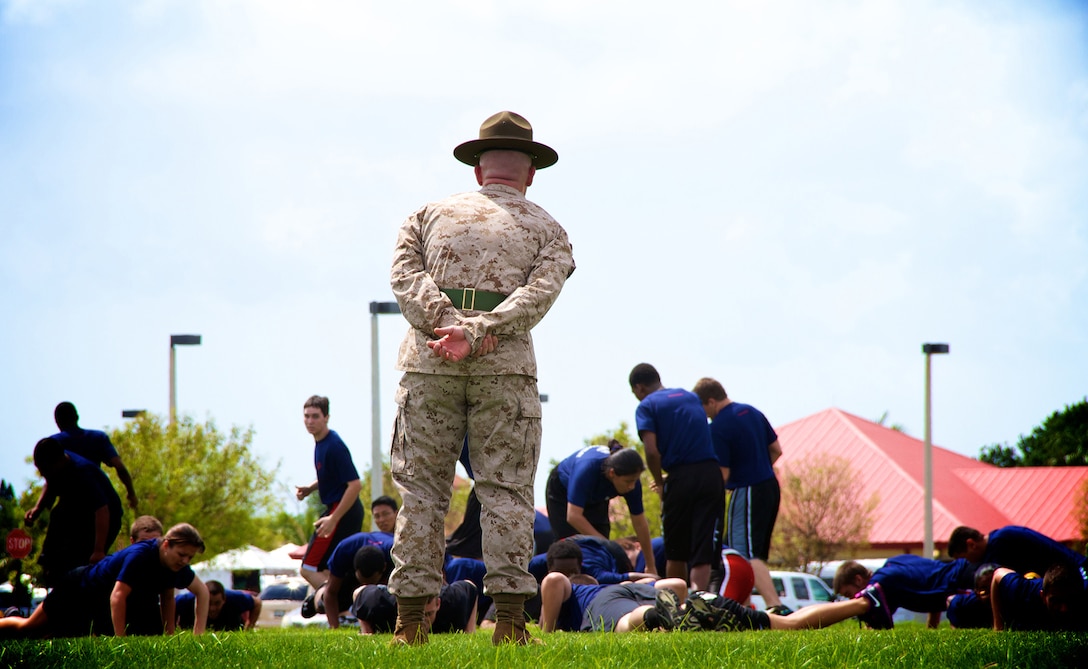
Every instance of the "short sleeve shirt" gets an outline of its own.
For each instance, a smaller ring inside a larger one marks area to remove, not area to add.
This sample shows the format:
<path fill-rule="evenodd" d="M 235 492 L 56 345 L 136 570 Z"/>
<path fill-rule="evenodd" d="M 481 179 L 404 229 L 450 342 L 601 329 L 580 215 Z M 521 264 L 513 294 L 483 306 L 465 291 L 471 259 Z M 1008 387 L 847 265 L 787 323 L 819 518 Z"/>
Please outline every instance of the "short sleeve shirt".
<path fill-rule="evenodd" d="M 677 388 L 667 389 L 663 388 L 648 395 L 640 403 L 636 411 L 636 426 L 640 433 L 646 431 L 655 433 L 662 466 L 666 472 L 676 466 L 716 461 L 706 415 L 699 398 L 689 391 Z"/>
<path fill-rule="evenodd" d="M 365 546 L 374 546 L 382 550 L 385 555 L 387 562 L 391 562 L 390 551 L 394 542 L 394 535 L 382 532 L 359 532 L 348 537 L 340 542 L 334 549 L 328 561 L 330 574 L 339 578 L 343 579 L 354 575 L 354 556 L 359 549 Z"/>
<path fill-rule="evenodd" d="M 611 455 L 607 446 L 590 446 L 582 449 L 564 459 L 557 467 L 559 479 L 567 491 L 568 502 L 584 509 L 591 504 L 606 501 L 618 495 L 614 486 L 601 470 L 601 463 Z M 640 482 L 636 482 L 635 487 L 623 496 L 632 515 L 643 514 L 642 491 Z"/>
<path fill-rule="evenodd" d="M 349 450 L 335 431 L 329 430 L 328 434 L 321 440 L 315 443 L 314 461 L 317 474 L 319 498 L 324 505 L 331 506 L 341 500 L 349 482 L 360 479 Z"/>
<path fill-rule="evenodd" d="M 76 430 L 59 432 L 51 437 L 61 442 L 65 450 L 75 453 L 99 466 L 103 463 L 109 463 L 113 458 L 118 457 L 118 453 L 106 433 L 98 430 L 90 430 L 78 429 Z"/>
<path fill-rule="evenodd" d="M 768 446 L 778 439 L 777 435 L 763 414 L 753 406 L 733 402 L 721 409 L 714 418 L 710 426 L 714 449 L 720 466 L 730 468 L 730 476 L 726 484 L 727 490 L 752 486 L 775 477 L 769 453 Z"/>

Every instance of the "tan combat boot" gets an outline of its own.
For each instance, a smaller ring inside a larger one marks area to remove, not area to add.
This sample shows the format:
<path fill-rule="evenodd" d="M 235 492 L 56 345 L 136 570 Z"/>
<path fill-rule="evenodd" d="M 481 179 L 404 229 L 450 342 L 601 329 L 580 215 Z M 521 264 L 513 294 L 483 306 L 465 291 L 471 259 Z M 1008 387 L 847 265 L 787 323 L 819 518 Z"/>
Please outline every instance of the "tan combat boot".
<path fill-rule="evenodd" d="M 533 638 L 526 629 L 524 607 L 525 596 L 520 594 L 496 594 L 492 596 L 496 609 L 496 625 L 492 640 L 495 645 L 510 643 L 519 645 L 538 644 L 543 643 L 538 639 Z"/>
<path fill-rule="evenodd" d="M 401 597 L 397 596 L 398 612 L 393 638 L 390 643 L 391 646 L 406 645 L 410 646 L 423 645 L 428 641 L 429 623 L 424 613 L 425 605 L 432 598 L 428 596 L 416 597 Z"/>

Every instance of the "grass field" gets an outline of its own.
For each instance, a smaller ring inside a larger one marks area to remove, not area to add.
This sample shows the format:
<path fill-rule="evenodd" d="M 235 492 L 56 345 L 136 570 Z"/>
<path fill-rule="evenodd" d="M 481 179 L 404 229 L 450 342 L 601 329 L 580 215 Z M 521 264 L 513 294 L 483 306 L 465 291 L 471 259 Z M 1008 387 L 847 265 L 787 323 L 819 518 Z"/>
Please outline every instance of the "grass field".
<path fill-rule="evenodd" d="M 158 669 L 177 667 L 272 667 L 276 669 L 362 667 L 370 669 L 483 668 L 503 669 L 553 667 L 605 668 L 654 667 L 802 667 L 806 669 L 853 667 L 1021 667 L 1033 669 L 1088 667 L 1088 635 L 1033 633 L 999 633 L 983 630 L 927 630 L 920 626 L 908 626 L 890 631 L 861 630 L 851 621 L 827 629 L 803 632 L 689 633 L 660 634 L 557 633 L 544 636 L 545 645 L 529 647 L 494 647 L 486 630 L 472 635 L 435 635 L 427 646 L 416 648 L 389 648 L 390 634 L 363 638 L 352 630 L 261 630 L 254 632 L 143 638 L 108 638 L 43 641 L 4 641 L 0 647 L 0 667 L 66 668 L 79 667 L 136 667 Z"/>

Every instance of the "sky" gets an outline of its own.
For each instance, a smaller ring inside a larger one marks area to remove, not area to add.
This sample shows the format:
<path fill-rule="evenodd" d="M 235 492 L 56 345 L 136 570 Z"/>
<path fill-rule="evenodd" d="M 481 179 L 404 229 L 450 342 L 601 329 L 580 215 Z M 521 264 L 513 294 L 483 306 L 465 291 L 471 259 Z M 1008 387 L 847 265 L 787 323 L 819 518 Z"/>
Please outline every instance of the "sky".
<path fill-rule="evenodd" d="M 475 137 L 484 118 L 508 108 L 530 119 L 536 139 L 558 150 L 560 162 L 538 174 L 527 195 L 559 220 L 573 241 L 577 270 L 534 333 L 543 405 L 543 446 L 535 497 L 541 506 L 549 464 L 579 449 L 587 438 L 632 422 L 636 406 L 626 375 L 640 361 L 656 365 L 666 386 L 691 388 L 702 375 L 718 378 L 733 399 L 758 406 L 777 427 L 832 407 L 924 436 L 925 342 L 949 342 L 951 352 L 932 359 L 933 443 L 972 457 L 989 444 L 1010 443 L 1088 391 L 1088 6 L 1071 2 L 802 1 L 738 2 L 550 1 L 290 2 L 279 0 L 0 0 L 0 475 L 21 487 L 36 474 L 25 461 L 39 438 L 55 432 L 52 410 L 60 400 L 76 403 L 84 428 L 117 428 L 125 408 L 168 414 L 169 335 L 201 334 L 202 345 L 177 349 L 178 411 L 222 427 L 253 427 L 253 451 L 286 487 L 313 480 L 312 441 L 302 423 L 302 403 L 314 393 L 331 397 L 330 424 L 348 444 L 361 471 L 372 463 L 371 301 L 392 301 L 388 270 L 399 223 L 425 202 L 477 187 L 471 170 L 451 157 L 453 146 Z M 378 317 L 381 447 L 387 457 L 403 318 Z"/>

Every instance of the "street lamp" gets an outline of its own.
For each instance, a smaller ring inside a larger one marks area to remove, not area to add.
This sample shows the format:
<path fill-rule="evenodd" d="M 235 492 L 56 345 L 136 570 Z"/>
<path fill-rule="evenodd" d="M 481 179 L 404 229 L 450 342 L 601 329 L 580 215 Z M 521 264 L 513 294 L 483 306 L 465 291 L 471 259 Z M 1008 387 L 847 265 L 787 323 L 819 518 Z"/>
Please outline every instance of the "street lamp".
<path fill-rule="evenodd" d="M 201 335 L 170 335 L 170 344 L 169 379 L 170 386 L 169 401 L 169 422 L 172 426 L 176 421 L 176 359 L 175 346 L 197 345 L 201 345 Z"/>
<path fill-rule="evenodd" d="M 378 315 L 383 314 L 401 314 L 398 302 L 381 302 L 373 301 L 368 304 L 371 318 L 372 422 L 371 484 L 371 500 L 375 499 L 383 494 L 382 469 L 382 454 L 380 430 L 380 403 Z"/>
<path fill-rule="evenodd" d="M 926 558 L 932 558 L 934 549 L 933 540 L 933 487 L 932 464 L 931 411 L 931 356 L 935 354 L 948 354 L 950 349 L 949 344 L 945 343 L 924 343 L 921 350 L 925 356 L 925 384 L 924 449 L 924 479 L 925 489 L 924 512 L 924 539 L 922 556 Z"/>
<path fill-rule="evenodd" d="M 129 419 L 138 418 L 146 413 L 146 410 L 142 409 L 126 409 L 121 411 L 122 418 Z"/>

